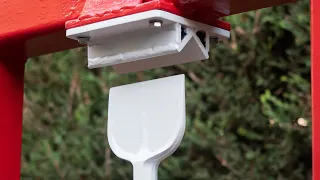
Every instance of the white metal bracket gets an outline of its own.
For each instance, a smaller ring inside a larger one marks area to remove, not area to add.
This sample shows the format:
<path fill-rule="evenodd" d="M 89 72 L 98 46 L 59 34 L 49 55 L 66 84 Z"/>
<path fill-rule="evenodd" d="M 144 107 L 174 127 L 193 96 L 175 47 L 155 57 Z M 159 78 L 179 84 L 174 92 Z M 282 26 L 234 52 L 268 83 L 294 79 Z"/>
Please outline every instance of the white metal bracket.
<path fill-rule="evenodd" d="M 81 41 L 85 41 L 88 45 L 88 68 L 96 68 L 106 66 L 113 66 L 118 73 L 124 73 L 133 72 L 185 63 L 193 61 L 203 60 L 209 58 L 210 41 L 210 37 L 221 39 L 229 38 L 230 32 L 219 28 L 194 21 L 160 10 L 153 10 L 126 16 L 95 23 L 67 30 L 67 37 Z"/>

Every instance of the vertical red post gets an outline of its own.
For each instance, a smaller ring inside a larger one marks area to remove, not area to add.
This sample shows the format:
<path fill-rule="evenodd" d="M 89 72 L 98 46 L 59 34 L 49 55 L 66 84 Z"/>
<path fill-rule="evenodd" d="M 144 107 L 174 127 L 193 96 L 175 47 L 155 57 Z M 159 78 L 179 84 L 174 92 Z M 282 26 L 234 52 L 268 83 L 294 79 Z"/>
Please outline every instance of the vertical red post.
<path fill-rule="evenodd" d="M 24 51 L 24 47 L 23 43 L 12 43 L 12 45 L 4 44 L 6 45 L 0 45 L 0 180 L 20 180 L 21 143 L 22 131 L 22 118 L 24 86 L 24 66 L 26 59 Z"/>
<path fill-rule="evenodd" d="M 312 50 L 311 54 L 312 68 L 312 107 L 313 115 L 312 113 L 313 125 L 313 142 L 312 140 L 313 148 L 313 180 L 320 180 L 320 0 L 311 0 L 311 46 Z"/>

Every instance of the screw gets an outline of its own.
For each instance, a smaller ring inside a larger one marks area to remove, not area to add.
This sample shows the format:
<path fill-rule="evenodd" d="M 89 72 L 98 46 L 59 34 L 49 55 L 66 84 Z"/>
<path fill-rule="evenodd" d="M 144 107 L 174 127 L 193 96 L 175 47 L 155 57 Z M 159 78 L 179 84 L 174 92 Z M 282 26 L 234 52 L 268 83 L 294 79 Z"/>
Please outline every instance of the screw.
<path fill-rule="evenodd" d="M 161 20 L 151 20 L 150 19 L 149 24 L 150 27 L 154 27 L 158 28 L 162 27 L 163 23 L 163 21 Z"/>
<path fill-rule="evenodd" d="M 78 42 L 81 44 L 86 44 L 90 41 L 90 37 L 88 36 L 81 36 L 77 37 Z"/>

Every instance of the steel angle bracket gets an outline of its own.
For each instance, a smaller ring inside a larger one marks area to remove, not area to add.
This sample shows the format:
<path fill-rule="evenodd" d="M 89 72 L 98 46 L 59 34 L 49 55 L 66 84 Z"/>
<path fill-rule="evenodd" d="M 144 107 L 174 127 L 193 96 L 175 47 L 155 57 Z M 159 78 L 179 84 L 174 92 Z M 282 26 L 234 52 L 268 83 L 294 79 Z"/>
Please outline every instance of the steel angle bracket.
<path fill-rule="evenodd" d="M 67 37 L 77 40 L 88 45 L 88 68 L 95 68 L 109 66 L 113 66 L 118 73 L 123 73 L 134 72 L 180 64 L 207 59 L 209 59 L 210 39 L 226 39 L 230 37 L 230 32 L 226 30 L 187 19 L 177 15 L 160 10 L 153 10 L 144 12 L 117 18 L 103 21 L 70 29 L 67 30 Z"/>

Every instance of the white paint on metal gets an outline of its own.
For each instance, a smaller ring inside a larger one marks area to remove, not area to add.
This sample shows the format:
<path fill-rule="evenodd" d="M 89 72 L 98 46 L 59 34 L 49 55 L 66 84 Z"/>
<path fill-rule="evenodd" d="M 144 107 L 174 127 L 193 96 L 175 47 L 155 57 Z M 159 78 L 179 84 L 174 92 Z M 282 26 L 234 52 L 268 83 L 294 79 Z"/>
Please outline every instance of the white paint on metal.
<path fill-rule="evenodd" d="M 133 164 L 134 174 L 134 180 L 157 180 L 157 168 L 161 161 L 173 154 L 178 147 L 184 135 L 186 123 L 185 100 L 185 79 L 184 75 L 180 75 L 170 77 L 111 88 L 109 99 L 108 126 L 107 131 L 109 144 L 115 155 L 122 159 L 129 161 Z"/>
<path fill-rule="evenodd" d="M 106 66 L 113 66 L 120 73 L 124 73 L 133 72 L 185 63 L 193 61 L 208 59 L 209 57 L 210 42 L 209 41 L 210 37 L 216 37 L 222 39 L 229 38 L 230 32 L 222 29 L 194 21 L 160 10 L 149 11 L 103 21 L 67 30 L 67 37 L 77 40 L 80 37 L 90 37 L 88 44 L 88 68 L 96 68 Z M 202 31 L 207 35 L 201 41 L 197 35 L 197 31 Z M 181 36 L 183 30 L 185 30 L 184 39 Z"/>
<path fill-rule="evenodd" d="M 178 23 L 187 27 L 200 29 L 209 32 L 209 36 L 215 36 L 221 39 L 228 39 L 230 36 L 230 32 L 226 30 L 195 21 L 161 10 L 151 10 L 149 11 L 143 12 L 121 17 L 103 21 L 90 24 L 79 27 L 68 29 L 66 33 L 67 37 L 76 40 L 78 36 L 89 36 L 93 39 L 98 38 L 112 36 L 115 34 L 120 34 L 141 29 L 145 29 L 149 27 L 149 20 L 162 20 L 164 26 L 173 23 Z"/>
<path fill-rule="evenodd" d="M 172 24 L 159 28 L 149 28 L 137 31 L 121 34 L 121 35 L 108 38 L 106 43 L 101 43 L 97 42 L 97 45 L 88 45 L 88 54 L 89 68 L 95 68 L 104 66 L 108 66 L 127 62 L 136 61 L 143 59 L 147 59 L 151 57 L 167 55 L 168 54 L 177 53 L 181 43 L 181 38 L 180 25 L 176 24 Z"/>
<path fill-rule="evenodd" d="M 178 49 L 177 48 L 178 53 L 169 54 L 161 56 L 152 57 L 147 59 L 118 64 L 114 65 L 116 72 L 122 74 L 132 72 L 136 72 L 154 68 L 158 68 L 163 67 L 179 64 L 187 63 L 200 60 L 208 59 L 209 57 L 208 49 L 203 46 L 200 40 L 195 34 L 194 30 L 189 29 L 187 34 L 181 43 Z M 207 47 L 209 43 L 207 40 Z"/>

